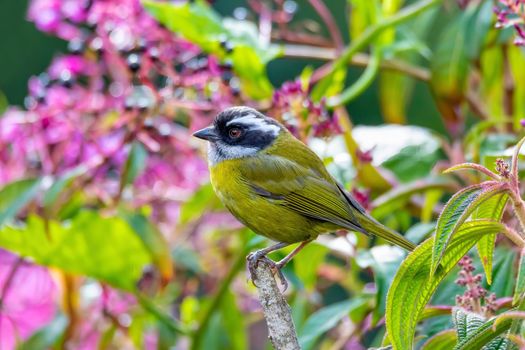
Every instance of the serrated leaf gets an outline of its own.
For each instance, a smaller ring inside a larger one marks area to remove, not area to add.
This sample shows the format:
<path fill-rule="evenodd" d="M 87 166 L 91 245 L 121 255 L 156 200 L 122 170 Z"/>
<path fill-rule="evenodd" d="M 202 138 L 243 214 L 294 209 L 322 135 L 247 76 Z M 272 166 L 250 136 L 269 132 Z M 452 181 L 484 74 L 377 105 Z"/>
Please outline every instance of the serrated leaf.
<path fill-rule="evenodd" d="M 448 168 L 442 172 L 445 174 L 464 170 L 473 170 L 478 171 L 490 177 L 495 180 L 499 180 L 499 176 L 491 171 L 485 167 L 481 165 L 473 163 L 461 163 Z"/>
<path fill-rule="evenodd" d="M 419 319 L 421 321 L 430 318 L 445 315 L 450 315 L 452 310 L 452 306 L 427 306 L 423 311 Z"/>
<path fill-rule="evenodd" d="M 518 272 L 513 299 L 513 305 L 516 305 L 519 301 L 519 300 L 523 298 L 525 291 L 525 251 L 523 250 L 521 251 Z"/>
<path fill-rule="evenodd" d="M 19 211 L 37 195 L 40 184 L 40 179 L 24 179 L 22 180 L 14 181 L 4 186 L 0 191 L 0 226 L 17 215 Z"/>
<path fill-rule="evenodd" d="M 431 272 L 436 270 L 446 249 L 448 244 L 462 223 L 465 222 L 475 209 L 486 200 L 506 190 L 506 185 L 493 181 L 489 181 L 483 183 L 470 186 L 454 194 L 445 206 L 438 220 L 434 242 L 432 258 L 432 267 Z"/>
<path fill-rule="evenodd" d="M 459 342 L 463 341 L 474 333 L 479 327 L 483 325 L 484 321 L 485 321 L 483 317 L 475 313 L 467 311 L 461 308 L 457 307 L 453 311 L 453 320 L 457 335 L 457 338 Z"/>
<path fill-rule="evenodd" d="M 443 331 L 436 334 L 430 338 L 422 345 L 421 350 L 449 350 L 456 344 L 457 340 L 456 331 L 453 329 L 449 329 Z"/>
<path fill-rule="evenodd" d="M 482 237 L 502 230 L 503 225 L 499 223 L 485 220 L 477 220 L 464 223 L 451 240 L 443 255 L 439 268 L 431 275 L 431 260 L 433 244 L 433 238 L 428 239 L 417 247 L 414 251 L 410 253 L 400 266 L 391 285 L 387 298 L 386 326 L 394 348 L 400 350 L 411 349 L 416 325 L 425 306 L 429 301 L 440 282 L 457 263 L 472 247 Z"/>
<path fill-rule="evenodd" d="M 506 319 L 496 325 L 494 323 L 496 318 L 493 318 L 480 325 L 455 346 L 453 350 L 481 350 L 479 349 L 488 350 L 501 350 L 506 349 L 508 343 L 507 339 L 499 337 L 498 336 L 509 329 L 513 319 Z"/>
<path fill-rule="evenodd" d="M 126 290 L 134 290 L 136 283 L 142 274 L 144 266 L 151 263 L 150 255 L 139 238 L 125 220 L 115 217 L 101 217 L 99 213 L 88 211 L 82 211 L 66 225 L 55 221 L 44 222 L 40 217 L 30 216 L 26 221 L 26 225 L 21 227 L 4 226 L 0 231 L 0 246 L 6 249 L 31 258 L 38 264 L 55 267 L 68 272 L 89 276 Z"/>
<path fill-rule="evenodd" d="M 500 221 L 504 211 L 509 196 L 505 193 L 503 193 L 490 198 L 482 203 L 472 214 L 472 219 L 489 219 L 495 221 Z M 496 234 L 492 234 L 484 237 L 478 241 L 477 246 L 478 253 L 484 269 L 488 284 L 492 284 L 492 271 L 493 259 L 496 236 Z"/>

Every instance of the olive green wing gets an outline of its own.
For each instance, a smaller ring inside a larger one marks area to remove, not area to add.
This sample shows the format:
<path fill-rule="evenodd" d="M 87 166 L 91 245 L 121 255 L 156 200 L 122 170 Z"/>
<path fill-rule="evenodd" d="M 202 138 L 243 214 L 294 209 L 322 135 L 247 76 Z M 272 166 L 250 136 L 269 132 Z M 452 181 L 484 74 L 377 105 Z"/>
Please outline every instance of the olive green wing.
<path fill-rule="evenodd" d="M 256 157 L 247 158 L 241 163 L 240 168 L 243 178 L 253 189 L 255 193 L 299 213 L 304 216 L 332 223 L 340 227 L 358 231 L 365 232 L 359 225 L 352 211 L 352 205 L 333 179 L 327 174 L 321 161 L 314 159 L 313 167 L 307 167 L 280 156 L 263 154 Z"/>

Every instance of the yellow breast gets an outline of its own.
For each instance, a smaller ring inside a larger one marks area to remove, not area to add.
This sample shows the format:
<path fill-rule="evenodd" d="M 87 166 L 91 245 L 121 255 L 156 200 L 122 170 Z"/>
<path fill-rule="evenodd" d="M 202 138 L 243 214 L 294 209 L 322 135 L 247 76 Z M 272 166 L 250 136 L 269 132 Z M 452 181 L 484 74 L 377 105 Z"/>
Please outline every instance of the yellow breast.
<path fill-rule="evenodd" d="M 287 208 L 280 204 L 278 200 L 269 199 L 256 194 L 243 177 L 241 171 L 243 158 L 222 161 L 210 167 L 211 181 L 217 195 L 223 203 L 237 219 L 256 233 L 280 242 L 295 243 L 315 238 L 319 234 L 326 231 L 326 227 Z"/>

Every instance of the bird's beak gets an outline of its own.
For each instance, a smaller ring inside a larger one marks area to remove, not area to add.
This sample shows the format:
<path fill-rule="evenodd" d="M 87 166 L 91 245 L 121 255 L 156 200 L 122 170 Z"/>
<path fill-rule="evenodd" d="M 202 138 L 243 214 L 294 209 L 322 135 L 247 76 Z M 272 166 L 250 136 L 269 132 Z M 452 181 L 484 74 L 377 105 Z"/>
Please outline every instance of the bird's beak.
<path fill-rule="evenodd" d="M 213 126 L 210 126 L 193 133 L 193 136 L 201 139 L 210 141 L 214 141 L 218 140 L 218 136 Z"/>

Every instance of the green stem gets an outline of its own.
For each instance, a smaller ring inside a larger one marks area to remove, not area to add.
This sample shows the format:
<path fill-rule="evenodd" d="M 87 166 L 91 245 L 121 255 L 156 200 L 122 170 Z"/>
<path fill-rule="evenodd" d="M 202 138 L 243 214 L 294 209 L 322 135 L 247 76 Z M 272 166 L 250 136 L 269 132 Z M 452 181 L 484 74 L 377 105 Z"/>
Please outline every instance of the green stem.
<path fill-rule="evenodd" d="M 343 67 L 352 60 L 353 56 L 373 41 L 380 33 L 389 28 L 404 22 L 414 17 L 441 2 L 443 0 L 425 0 L 406 7 L 395 14 L 387 17 L 380 22 L 370 27 L 354 40 L 350 44 L 341 55 L 334 63 L 329 73 L 332 74 L 337 70 Z M 354 84 L 343 91 L 340 95 L 332 97 L 328 101 L 327 106 L 332 108 L 346 103 L 353 99 L 360 94 L 371 84 L 379 69 L 380 63 L 380 55 L 377 49 L 376 49 L 370 63 L 361 78 Z"/>
<path fill-rule="evenodd" d="M 176 320 L 162 311 L 151 301 L 147 298 L 143 296 L 140 292 L 136 292 L 135 295 L 139 303 L 142 307 L 156 318 L 156 319 L 173 332 L 181 334 L 188 334 L 189 330 L 186 328 Z"/>
<path fill-rule="evenodd" d="M 525 204 L 522 199 L 518 191 L 511 189 L 509 194 L 510 194 L 511 201 L 513 202 L 513 208 L 521 227 L 521 236 L 522 238 L 525 233 Z"/>
<path fill-rule="evenodd" d="M 395 14 L 385 18 L 380 22 L 367 28 L 359 37 L 352 41 L 339 58 L 333 65 L 331 72 L 333 72 L 347 64 L 351 59 L 353 55 L 362 49 L 371 42 L 382 32 L 386 29 L 404 22 L 435 6 L 443 0 L 424 0 L 404 8 Z"/>
<path fill-rule="evenodd" d="M 518 247 L 523 248 L 525 247 L 525 241 L 521 235 L 511 228 L 505 225 L 505 229 L 503 233 L 506 237 L 518 246 Z"/>
<path fill-rule="evenodd" d="M 346 104 L 360 95 L 371 85 L 377 75 L 379 71 L 380 64 L 381 58 L 381 50 L 375 47 L 373 50 L 371 59 L 367 67 L 364 72 L 356 82 L 346 89 L 339 95 L 331 97 L 327 100 L 327 106 L 332 108 L 341 105 Z"/>
<path fill-rule="evenodd" d="M 201 349 L 201 343 L 203 339 L 209 323 L 213 315 L 217 309 L 220 305 L 225 294 L 228 290 L 231 283 L 233 279 L 244 265 L 245 263 L 245 256 L 244 251 L 233 264 L 228 274 L 224 279 L 220 287 L 213 300 L 205 312 L 199 327 L 192 336 L 192 341 L 191 350 L 197 350 Z"/>

